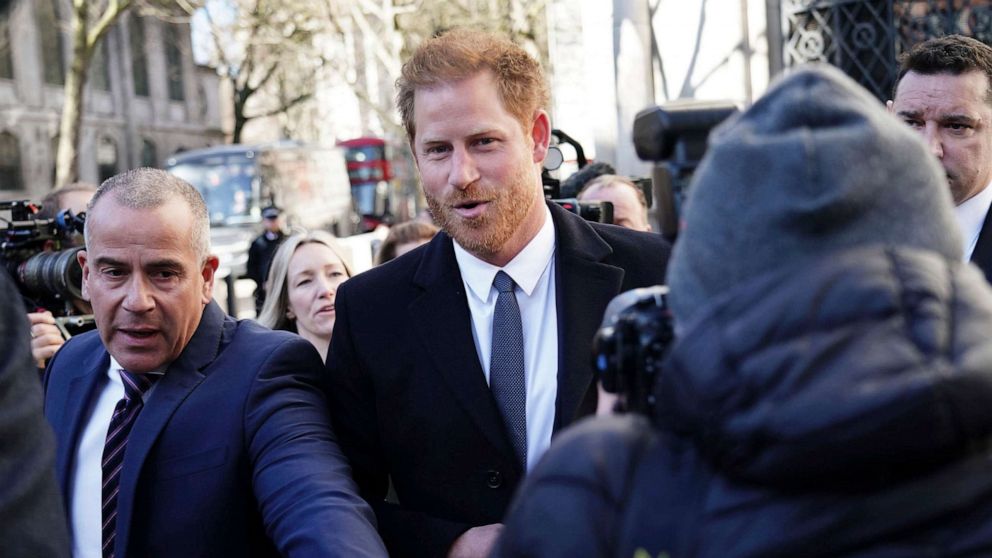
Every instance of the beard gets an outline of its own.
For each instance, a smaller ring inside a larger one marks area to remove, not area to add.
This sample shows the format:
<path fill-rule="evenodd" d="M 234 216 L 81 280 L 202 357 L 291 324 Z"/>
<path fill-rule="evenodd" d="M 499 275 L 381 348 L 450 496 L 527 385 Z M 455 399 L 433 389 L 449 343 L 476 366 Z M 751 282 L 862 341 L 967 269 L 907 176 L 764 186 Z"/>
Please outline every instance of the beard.
<path fill-rule="evenodd" d="M 436 223 L 467 251 L 485 260 L 498 254 L 530 212 L 537 198 L 530 168 L 522 168 L 512 175 L 509 184 L 499 185 L 485 184 L 480 180 L 461 190 L 456 190 L 443 197 L 425 194 L 429 209 Z M 488 206 L 483 214 L 474 218 L 464 218 L 455 211 L 455 207 L 468 201 L 488 200 Z"/>

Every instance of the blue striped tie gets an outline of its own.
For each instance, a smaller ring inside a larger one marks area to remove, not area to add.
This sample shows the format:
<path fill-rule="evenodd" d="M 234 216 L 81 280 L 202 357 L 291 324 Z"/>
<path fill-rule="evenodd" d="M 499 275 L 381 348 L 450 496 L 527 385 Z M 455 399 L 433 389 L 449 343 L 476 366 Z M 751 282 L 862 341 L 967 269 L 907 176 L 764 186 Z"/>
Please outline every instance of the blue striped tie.
<path fill-rule="evenodd" d="M 494 314 L 490 366 L 490 387 L 499 408 L 509 437 L 517 456 L 525 471 L 527 463 L 526 388 L 524 364 L 524 347 L 520 311 L 514 291 L 516 284 L 505 272 L 499 271 L 493 281 L 498 293 Z"/>
<path fill-rule="evenodd" d="M 116 536 L 117 503 L 120 477 L 128 436 L 135 421 L 143 406 L 142 396 L 150 388 L 157 377 L 149 374 L 133 374 L 120 369 L 120 374 L 126 395 L 116 405 L 108 430 L 102 461 L 103 480 L 102 491 L 102 553 L 104 558 L 112 558 L 114 554 L 114 547 Z"/>

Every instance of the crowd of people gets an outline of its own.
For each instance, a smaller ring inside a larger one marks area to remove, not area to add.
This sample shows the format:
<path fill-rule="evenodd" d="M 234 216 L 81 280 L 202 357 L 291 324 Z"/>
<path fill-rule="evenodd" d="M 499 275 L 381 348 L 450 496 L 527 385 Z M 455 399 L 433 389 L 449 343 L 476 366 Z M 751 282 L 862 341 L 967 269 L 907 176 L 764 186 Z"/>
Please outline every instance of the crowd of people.
<path fill-rule="evenodd" d="M 610 172 L 587 182 L 578 199 L 613 203 L 615 225 L 591 223 L 545 200 L 540 171 L 551 140 L 547 79 L 532 55 L 504 38 L 474 30 L 453 30 L 423 42 L 402 67 L 397 103 L 435 225 L 412 223 L 393 227 L 372 270 L 354 275 L 347 255 L 327 232 L 285 232 L 277 207 L 265 209 L 266 230 L 251 248 L 259 319 L 235 321 L 211 299 L 218 259 L 210 253 L 207 207 L 193 186 L 162 170 L 140 168 L 71 192 L 88 200 L 51 199 L 46 205 L 87 209 L 81 290 L 97 330 L 63 339 L 44 312 L 24 313 L 12 284 L 0 276 L 0 476 L 0 533 L 5 555 L 101 557 L 186 556 L 714 556 L 976 556 L 992 554 L 992 477 L 986 449 L 992 433 L 992 250 L 992 47 L 957 35 L 926 41 L 907 53 L 888 109 L 836 69 L 814 65 L 789 72 L 749 109 L 718 127 L 692 184 L 675 247 L 651 231 L 646 198 L 636 183 Z M 613 415 L 605 406 L 589 351 L 608 304 L 619 293 L 666 283 L 676 336 L 652 388 L 654 407 L 649 415 Z M 39 385 L 31 361 L 46 369 Z"/>

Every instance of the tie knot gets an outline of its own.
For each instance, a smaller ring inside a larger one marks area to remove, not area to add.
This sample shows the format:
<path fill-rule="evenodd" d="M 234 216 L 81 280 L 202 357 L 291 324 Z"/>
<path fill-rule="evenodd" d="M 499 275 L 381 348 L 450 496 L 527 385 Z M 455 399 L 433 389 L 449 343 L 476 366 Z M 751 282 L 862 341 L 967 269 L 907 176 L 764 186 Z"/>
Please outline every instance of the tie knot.
<path fill-rule="evenodd" d="M 493 281 L 493 284 L 498 291 L 502 293 L 510 292 L 514 291 L 515 283 L 511 277 L 503 271 L 499 271 L 496 275 Z"/>
<path fill-rule="evenodd" d="M 142 396 L 150 389 L 154 382 L 158 379 L 158 375 L 146 374 L 136 374 L 128 372 L 120 368 L 119 371 L 125 391 L 125 398 L 130 401 L 141 400 Z"/>

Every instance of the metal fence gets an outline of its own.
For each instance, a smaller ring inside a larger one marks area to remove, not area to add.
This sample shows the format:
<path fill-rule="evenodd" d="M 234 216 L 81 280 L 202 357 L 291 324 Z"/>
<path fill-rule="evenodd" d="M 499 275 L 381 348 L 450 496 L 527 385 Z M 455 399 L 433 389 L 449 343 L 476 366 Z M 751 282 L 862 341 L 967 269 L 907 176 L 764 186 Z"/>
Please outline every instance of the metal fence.
<path fill-rule="evenodd" d="M 898 56 L 919 42 L 938 36 L 956 34 L 970 36 L 992 45 L 992 7 L 989 0 L 782 0 L 782 15 L 785 28 L 784 61 L 788 66 L 811 61 L 827 62 L 838 67 L 883 100 L 889 99 L 898 69 Z"/>

